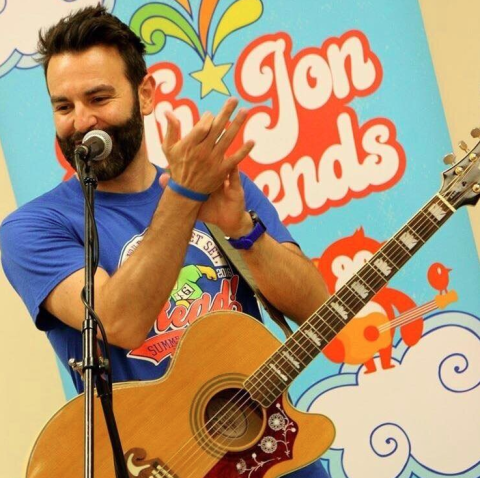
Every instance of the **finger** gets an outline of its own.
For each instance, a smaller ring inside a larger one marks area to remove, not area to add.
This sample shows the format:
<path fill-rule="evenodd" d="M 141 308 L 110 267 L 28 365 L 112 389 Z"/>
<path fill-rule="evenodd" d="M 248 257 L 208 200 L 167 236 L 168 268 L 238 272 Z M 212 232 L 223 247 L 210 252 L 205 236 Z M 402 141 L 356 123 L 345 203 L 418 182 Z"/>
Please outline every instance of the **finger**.
<path fill-rule="evenodd" d="M 185 136 L 184 140 L 195 144 L 202 143 L 209 134 L 211 130 L 214 117 L 212 113 L 207 111 L 202 116 L 189 133 Z"/>
<path fill-rule="evenodd" d="M 180 123 L 173 113 L 166 111 L 165 116 L 167 120 L 167 130 L 163 140 L 162 145 L 165 149 L 169 149 L 177 142 L 180 135 Z"/>
<path fill-rule="evenodd" d="M 210 139 L 212 142 L 216 142 L 218 138 L 222 133 L 226 126 L 231 116 L 238 104 L 238 100 L 234 97 L 230 97 L 225 103 L 213 122 L 212 127 L 210 134 Z"/>
<path fill-rule="evenodd" d="M 225 159 L 224 163 L 227 170 L 233 171 L 233 170 L 250 152 L 253 148 L 255 144 L 253 141 L 248 141 L 232 155 Z"/>
<path fill-rule="evenodd" d="M 231 187 L 235 188 L 239 186 L 241 182 L 240 177 L 240 172 L 237 164 L 230 172 L 229 177 L 230 188 Z"/>
<path fill-rule="evenodd" d="M 237 135 L 239 131 L 245 122 L 246 118 L 247 118 L 248 110 L 242 107 L 238 112 L 235 118 L 219 139 L 215 146 L 216 150 L 222 153 L 224 153 L 232 143 Z"/>

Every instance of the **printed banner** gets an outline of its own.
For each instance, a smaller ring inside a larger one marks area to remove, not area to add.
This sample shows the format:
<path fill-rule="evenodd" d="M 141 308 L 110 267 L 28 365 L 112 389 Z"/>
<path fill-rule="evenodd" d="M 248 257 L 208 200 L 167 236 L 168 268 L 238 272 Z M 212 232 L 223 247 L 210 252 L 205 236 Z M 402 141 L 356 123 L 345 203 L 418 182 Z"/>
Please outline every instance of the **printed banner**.
<path fill-rule="evenodd" d="M 165 111 L 172 111 L 179 119 L 185 136 L 205 111 L 217 112 L 227 97 L 235 96 L 250 112 L 233 150 L 247 140 L 255 140 L 255 147 L 240 167 L 266 194 L 306 254 L 313 260 L 334 295 L 383 245 L 441 189 L 444 155 L 450 150 L 450 141 L 417 0 L 399 2 L 330 0 L 281 1 L 277 0 L 170 0 L 150 1 L 104 0 L 105 6 L 130 26 L 147 45 L 147 64 L 156 81 L 155 112 L 145 119 L 147 147 L 151 162 L 166 167 L 161 145 L 166 129 Z M 336 439 L 322 459 L 332 478 L 480 477 L 480 370 L 479 366 L 480 346 L 480 270 L 466 211 L 462 208 L 338 335 L 290 388 L 292 400 L 301 409 L 330 416 L 336 427 Z M 55 142 L 51 108 L 41 68 L 35 62 L 36 33 L 76 8 L 96 4 L 98 0 L 54 1 L 0 0 L 0 30 L 5 41 L 0 42 L 0 138 L 18 206 L 25 203 L 73 175 Z M 168 334 L 151 338 L 129 356 L 155 365 L 173 354 L 184 331 L 198 317 L 200 309 L 238 308 L 234 281 L 222 283 L 222 291 L 215 298 L 203 292 L 196 281 L 210 279 L 213 268 L 186 272 L 171 297 L 183 306 L 172 312 L 167 306 L 161 311 L 154 330 Z M 422 239 L 413 232 L 400 236 L 400 247 L 408 253 Z M 378 261 L 374 265 L 385 278 L 395 272 L 388 261 Z M 357 281 L 351 293 L 367 297 L 368 286 Z M 429 209 L 433 222 L 447 212 L 441 207 Z M 125 260 L 138 246 L 138 239 L 124 248 Z M 67 375 L 61 370 L 68 396 L 74 394 Z M 342 307 L 335 311 L 341 316 L 349 311 Z"/>

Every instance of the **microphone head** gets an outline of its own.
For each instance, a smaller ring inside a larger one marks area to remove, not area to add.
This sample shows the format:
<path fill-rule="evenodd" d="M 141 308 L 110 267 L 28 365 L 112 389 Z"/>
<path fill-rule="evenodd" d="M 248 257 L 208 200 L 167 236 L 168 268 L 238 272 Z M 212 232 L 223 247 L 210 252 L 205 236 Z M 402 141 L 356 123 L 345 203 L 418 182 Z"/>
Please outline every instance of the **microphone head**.
<path fill-rule="evenodd" d="M 87 133 L 82 140 L 82 144 L 88 147 L 90 151 L 90 160 L 96 161 L 100 161 L 108 157 L 112 150 L 112 142 L 111 138 L 107 132 L 100 130 L 92 130 Z"/>

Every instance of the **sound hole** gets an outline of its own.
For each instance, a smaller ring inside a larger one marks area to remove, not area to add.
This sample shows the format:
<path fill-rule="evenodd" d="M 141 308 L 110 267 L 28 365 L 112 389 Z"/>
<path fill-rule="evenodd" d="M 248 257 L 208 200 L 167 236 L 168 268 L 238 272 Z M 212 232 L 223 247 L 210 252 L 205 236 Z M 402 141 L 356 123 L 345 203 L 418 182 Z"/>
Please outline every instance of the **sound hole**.
<path fill-rule="evenodd" d="M 264 416 L 263 409 L 257 402 L 253 401 L 245 390 L 231 388 L 220 391 L 209 400 L 206 407 L 204 417 L 206 428 L 211 438 L 220 446 L 224 449 L 231 450 L 238 450 L 246 448 L 260 436 L 263 430 Z"/>

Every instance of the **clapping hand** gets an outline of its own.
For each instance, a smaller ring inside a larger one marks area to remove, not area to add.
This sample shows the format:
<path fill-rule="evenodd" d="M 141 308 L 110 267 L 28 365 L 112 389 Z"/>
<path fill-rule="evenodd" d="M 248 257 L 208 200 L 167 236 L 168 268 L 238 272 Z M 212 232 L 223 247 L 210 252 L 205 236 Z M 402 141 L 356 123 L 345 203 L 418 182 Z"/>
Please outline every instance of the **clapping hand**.
<path fill-rule="evenodd" d="M 170 177 L 177 183 L 189 190 L 204 194 L 210 194 L 210 198 L 201 207 L 198 218 L 203 221 L 215 224 L 221 228 L 225 234 L 234 237 L 239 237 L 240 231 L 246 231 L 252 225 L 249 216 L 245 211 L 244 196 L 237 166 L 249 153 L 255 144 L 251 141 L 246 142 L 231 155 L 226 157 L 226 151 L 234 140 L 247 117 L 247 110 L 241 108 L 234 119 L 225 131 L 225 127 L 238 103 L 236 99 L 232 98 L 226 101 L 216 118 L 209 112 L 205 113 L 193 128 L 184 138 L 180 139 L 180 122 L 171 112 L 166 113 L 168 128 L 162 146 L 169 163 L 169 173 L 164 174 L 160 179 L 162 187 L 166 186 Z"/>

